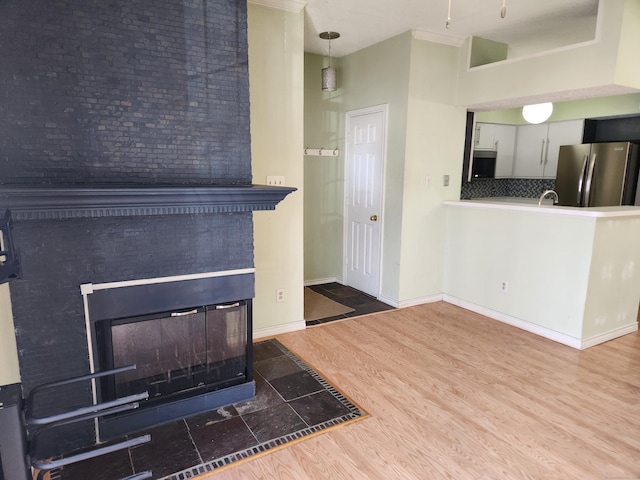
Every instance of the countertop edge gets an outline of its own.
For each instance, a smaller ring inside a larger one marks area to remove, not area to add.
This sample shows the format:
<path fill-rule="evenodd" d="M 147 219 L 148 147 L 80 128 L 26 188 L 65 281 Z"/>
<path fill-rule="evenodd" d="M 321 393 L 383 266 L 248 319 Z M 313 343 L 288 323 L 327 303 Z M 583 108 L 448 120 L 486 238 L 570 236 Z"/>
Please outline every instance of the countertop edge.
<path fill-rule="evenodd" d="M 498 210 L 506 210 L 527 212 L 554 215 L 561 215 L 603 218 L 640 216 L 640 207 L 634 206 L 600 207 L 567 207 L 546 205 L 528 204 L 519 204 L 485 201 L 463 200 L 448 200 L 443 203 L 447 206 L 469 208 L 478 208 Z"/>

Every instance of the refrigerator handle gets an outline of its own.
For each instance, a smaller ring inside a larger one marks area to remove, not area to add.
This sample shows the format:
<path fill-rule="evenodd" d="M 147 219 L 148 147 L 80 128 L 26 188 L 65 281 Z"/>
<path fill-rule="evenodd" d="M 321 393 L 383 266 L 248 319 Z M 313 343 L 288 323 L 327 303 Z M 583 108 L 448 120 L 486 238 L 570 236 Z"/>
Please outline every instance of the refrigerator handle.
<path fill-rule="evenodd" d="M 578 183 L 577 198 L 577 205 L 580 206 L 582 205 L 582 201 L 583 195 L 582 197 L 583 185 L 586 171 L 588 163 L 589 157 L 588 155 L 584 155 L 582 168 L 580 174 Z"/>
<path fill-rule="evenodd" d="M 593 176 L 597 155 L 594 153 L 591 158 L 588 169 L 586 180 L 585 192 L 583 206 L 589 206 L 590 202 L 591 190 Z"/>

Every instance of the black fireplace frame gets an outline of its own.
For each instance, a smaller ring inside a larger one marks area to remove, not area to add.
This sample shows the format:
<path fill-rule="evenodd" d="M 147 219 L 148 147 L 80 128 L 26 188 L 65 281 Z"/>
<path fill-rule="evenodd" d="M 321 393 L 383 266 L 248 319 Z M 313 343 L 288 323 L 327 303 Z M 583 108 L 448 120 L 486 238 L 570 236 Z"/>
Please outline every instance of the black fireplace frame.
<path fill-rule="evenodd" d="M 252 299 L 254 295 L 254 268 L 229 272 L 212 272 L 177 278 L 164 278 L 127 282 L 101 285 L 85 284 L 80 287 L 85 298 L 88 332 L 94 372 L 105 370 L 113 367 L 99 353 L 95 347 L 100 342 L 95 327 L 99 324 L 125 318 L 192 308 L 196 306 L 229 304 L 238 302 L 246 304 L 246 370 L 243 381 L 226 385 L 205 385 L 168 396 L 161 402 L 142 402 L 137 410 L 105 417 L 98 420 L 97 437 L 99 441 L 113 439 L 145 428 L 253 398 L 255 394 L 255 382 L 253 378 L 252 329 Z M 103 401 L 102 392 L 103 385 L 97 382 L 94 386 L 94 401 Z"/>

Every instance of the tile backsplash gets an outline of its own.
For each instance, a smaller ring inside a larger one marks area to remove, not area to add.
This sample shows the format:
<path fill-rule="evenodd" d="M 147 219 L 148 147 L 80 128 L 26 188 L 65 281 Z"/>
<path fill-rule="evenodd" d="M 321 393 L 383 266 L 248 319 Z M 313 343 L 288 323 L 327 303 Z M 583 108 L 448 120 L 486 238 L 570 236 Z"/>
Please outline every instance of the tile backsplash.
<path fill-rule="evenodd" d="M 490 197 L 522 197 L 537 198 L 544 190 L 555 189 L 555 180 L 551 179 L 533 179 L 511 178 L 506 178 L 502 179 L 476 179 L 463 185 L 461 189 L 460 199 L 466 199 Z"/>

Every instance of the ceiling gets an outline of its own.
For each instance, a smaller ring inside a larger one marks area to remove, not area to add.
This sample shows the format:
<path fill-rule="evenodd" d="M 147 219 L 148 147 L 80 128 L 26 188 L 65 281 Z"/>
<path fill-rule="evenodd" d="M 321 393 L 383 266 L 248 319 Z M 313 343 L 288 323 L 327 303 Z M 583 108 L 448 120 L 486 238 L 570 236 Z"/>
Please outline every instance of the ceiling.
<path fill-rule="evenodd" d="M 331 41 L 331 56 L 341 57 L 410 30 L 415 30 L 423 38 L 429 38 L 441 42 L 459 46 L 466 37 L 475 36 L 509 44 L 511 57 L 513 49 L 524 54 L 594 38 L 598 0 L 506 0 L 506 18 L 500 16 L 503 0 L 451 0 L 451 25 L 449 29 L 444 28 L 447 18 L 448 0 L 306 0 L 305 21 L 305 51 L 328 56 L 328 41 L 319 38 L 319 33 L 326 31 L 335 31 L 341 34 L 340 38 Z"/>

